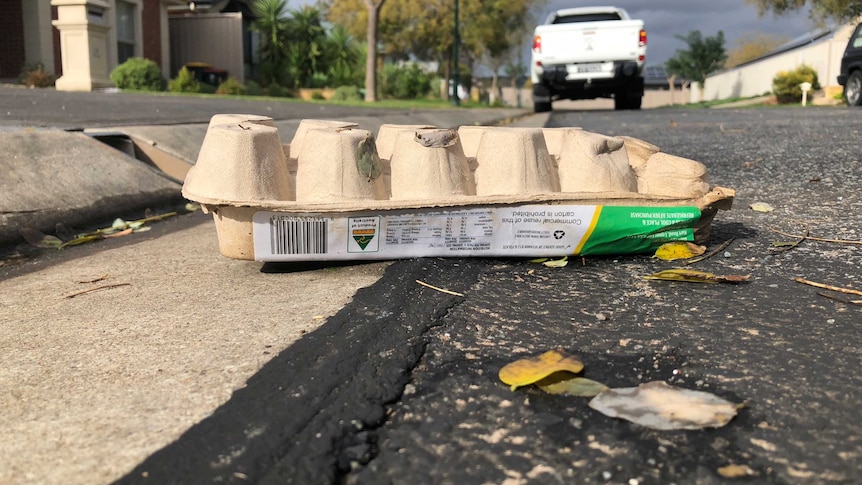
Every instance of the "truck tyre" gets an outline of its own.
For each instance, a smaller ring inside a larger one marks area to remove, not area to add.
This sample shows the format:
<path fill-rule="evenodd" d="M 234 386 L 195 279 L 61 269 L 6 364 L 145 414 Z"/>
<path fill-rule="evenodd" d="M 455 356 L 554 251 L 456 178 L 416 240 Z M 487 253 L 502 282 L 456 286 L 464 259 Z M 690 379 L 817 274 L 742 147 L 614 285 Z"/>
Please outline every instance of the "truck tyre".
<path fill-rule="evenodd" d="M 844 87 L 844 95 L 845 101 L 848 106 L 858 106 L 862 105 L 862 73 L 857 70 L 850 74 Z"/>
<path fill-rule="evenodd" d="M 550 102 L 534 102 L 534 112 L 536 113 L 540 113 L 552 111 L 552 103 Z"/>
<path fill-rule="evenodd" d="M 638 93 L 632 94 L 622 91 L 624 92 L 619 92 L 614 95 L 614 110 L 640 110 L 642 103 L 642 96 Z"/>
<path fill-rule="evenodd" d="M 539 84 L 533 85 L 533 96 L 534 112 L 537 113 L 548 112 L 552 110 L 552 104 L 550 91 L 546 86 Z"/>

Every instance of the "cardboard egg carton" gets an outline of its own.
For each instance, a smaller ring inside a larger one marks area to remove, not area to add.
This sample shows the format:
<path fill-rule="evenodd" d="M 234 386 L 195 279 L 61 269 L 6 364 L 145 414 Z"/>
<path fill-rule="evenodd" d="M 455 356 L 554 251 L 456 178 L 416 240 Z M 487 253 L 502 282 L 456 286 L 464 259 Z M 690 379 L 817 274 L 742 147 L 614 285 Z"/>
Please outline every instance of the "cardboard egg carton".
<path fill-rule="evenodd" d="M 265 261 L 390 259 L 431 256 L 501 256 L 524 257 L 642 253 L 670 240 L 706 241 L 715 211 L 731 207 L 734 190 L 708 185 L 706 166 L 698 162 L 667 154 L 648 142 L 629 137 L 611 137 L 575 128 L 526 128 L 467 126 L 452 130 L 425 125 L 382 125 L 376 135 L 349 121 L 303 120 L 289 144 L 283 144 L 272 118 L 254 115 L 222 114 L 212 117 L 195 166 L 187 173 L 182 194 L 213 214 L 222 255 L 232 258 Z"/>

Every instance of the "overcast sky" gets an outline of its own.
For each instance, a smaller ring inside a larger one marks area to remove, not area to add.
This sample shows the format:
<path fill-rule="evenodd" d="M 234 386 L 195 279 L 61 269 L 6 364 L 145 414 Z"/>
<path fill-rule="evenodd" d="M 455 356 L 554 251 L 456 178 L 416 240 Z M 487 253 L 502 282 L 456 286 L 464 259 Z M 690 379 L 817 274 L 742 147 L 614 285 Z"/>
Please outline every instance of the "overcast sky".
<path fill-rule="evenodd" d="M 596 3 L 570 0 L 550 0 L 539 16 L 539 21 L 543 22 L 549 13 L 557 9 L 589 5 L 612 5 L 625 9 L 633 19 L 643 19 L 648 36 L 647 65 L 663 64 L 679 49 L 686 49 L 687 45 L 674 36 L 679 35 L 685 36 L 692 30 L 700 31 L 705 37 L 714 36 L 720 31 L 724 32 L 726 50 L 730 51 L 739 37 L 747 34 L 758 33 L 774 34 L 792 39 L 814 29 L 808 18 L 808 10 L 776 18 L 771 13 L 759 19 L 755 8 L 742 0 L 600 0 Z"/>
<path fill-rule="evenodd" d="M 538 21 L 542 23 L 550 12 L 563 8 L 594 5 L 611 5 L 624 8 L 632 18 L 644 20 L 648 36 L 647 65 L 662 65 L 679 49 L 684 49 L 688 46 L 674 36 L 679 35 L 686 36 L 691 30 L 698 30 L 705 36 L 715 36 L 719 30 L 724 32 L 726 50 L 730 51 L 739 37 L 747 34 L 768 33 L 793 39 L 814 29 L 808 18 L 807 10 L 776 18 L 771 13 L 760 19 L 755 8 L 742 0 L 598 0 L 590 2 L 579 0 L 549 0 L 538 16 Z M 288 0 L 288 8 L 298 8 L 306 4 L 312 4 L 315 0 Z M 524 38 L 524 63 L 529 63 L 529 48 L 531 36 Z"/>

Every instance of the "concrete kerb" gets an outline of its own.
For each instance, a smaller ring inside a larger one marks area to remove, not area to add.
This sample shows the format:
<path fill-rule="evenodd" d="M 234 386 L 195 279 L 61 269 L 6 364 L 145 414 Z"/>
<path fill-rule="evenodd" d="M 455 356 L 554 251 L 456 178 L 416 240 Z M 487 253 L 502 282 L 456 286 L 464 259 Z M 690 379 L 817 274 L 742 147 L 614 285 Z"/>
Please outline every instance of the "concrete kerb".
<path fill-rule="evenodd" d="M 0 131 L 0 143 L 6 150 L 6 156 L 0 159 L 0 170 L 7 174 L 0 182 L 0 246 L 23 243 L 20 231 L 24 226 L 52 234 L 58 222 L 70 227 L 78 227 L 112 219 L 122 213 L 181 202 L 181 186 L 155 167 L 95 140 L 92 136 L 107 133 L 120 133 L 143 141 L 179 160 L 190 164 L 194 163 L 207 129 L 206 123 L 159 125 L 86 128 L 83 133 L 52 129 L 19 128 Z M 463 125 L 543 126 L 548 115 L 533 115 L 527 111 L 482 109 L 409 112 L 399 115 L 383 117 L 350 117 L 345 121 L 352 121 L 375 133 L 383 123 L 407 124 L 424 123 L 445 128 L 456 128 Z M 289 142 L 299 123 L 299 118 L 276 121 L 283 143 Z"/>

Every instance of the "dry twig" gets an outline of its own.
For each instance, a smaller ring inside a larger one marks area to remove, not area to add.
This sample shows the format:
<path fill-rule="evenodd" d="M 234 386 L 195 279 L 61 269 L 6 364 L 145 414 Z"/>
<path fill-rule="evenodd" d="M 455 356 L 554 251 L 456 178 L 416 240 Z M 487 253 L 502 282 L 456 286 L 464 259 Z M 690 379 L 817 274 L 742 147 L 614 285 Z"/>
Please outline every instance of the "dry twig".
<path fill-rule="evenodd" d="M 862 241 L 848 240 L 834 239 L 800 235 L 792 234 L 781 231 L 771 227 L 769 229 L 772 231 L 785 236 L 796 238 L 806 239 L 815 241 L 846 244 L 862 245 Z"/>
<path fill-rule="evenodd" d="M 456 296 L 462 297 L 464 296 L 463 294 L 448 290 L 431 285 L 420 280 L 416 280 L 417 283 L 421 285 L 435 290 L 444 293 Z"/>
<path fill-rule="evenodd" d="M 82 284 L 90 284 L 98 282 L 107 279 L 109 275 L 108 274 L 104 274 L 104 275 L 88 280 L 82 280 L 76 281 L 77 283 Z"/>
<path fill-rule="evenodd" d="M 816 287 L 826 289 L 843 293 L 848 294 L 858 295 L 862 296 L 862 291 L 846 288 L 838 287 L 822 283 L 813 282 L 797 276 L 794 280 L 797 282 Z"/>
<path fill-rule="evenodd" d="M 694 264 L 700 262 L 709 258 L 717 254 L 727 248 L 736 238 L 731 238 L 723 243 L 718 247 L 714 250 L 707 254 L 688 260 L 683 263 L 686 266 Z"/>
<path fill-rule="evenodd" d="M 776 247 L 772 248 L 773 253 L 776 254 L 784 252 L 795 248 L 809 237 L 810 231 L 806 225 L 805 233 L 801 236 L 794 242 L 780 247 Z M 770 226 L 770 230 L 781 233 L 780 232 L 771 227 Z"/>
<path fill-rule="evenodd" d="M 857 305 L 862 306 L 862 300 L 850 300 L 842 298 L 822 292 L 818 292 L 818 295 L 830 299 L 843 303 Z"/>
<path fill-rule="evenodd" d="M 100 290 L 124 286 L 130 286 L 130 283 L 118 283 L 114 284 L 104 285 L 84 290 L 69 294 L 64 296 L 64 299 L 68 299 L 72 298 L 88 293 Z"/>

